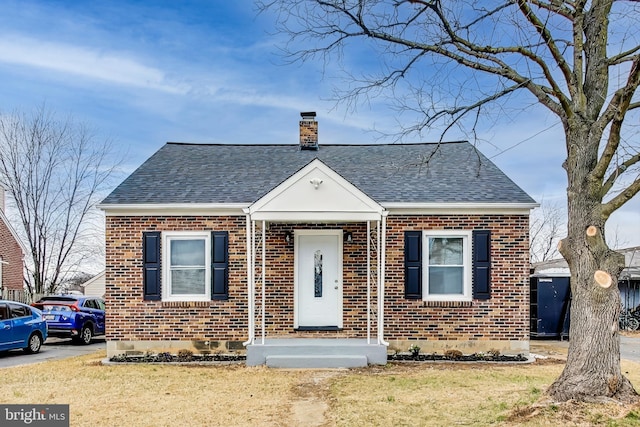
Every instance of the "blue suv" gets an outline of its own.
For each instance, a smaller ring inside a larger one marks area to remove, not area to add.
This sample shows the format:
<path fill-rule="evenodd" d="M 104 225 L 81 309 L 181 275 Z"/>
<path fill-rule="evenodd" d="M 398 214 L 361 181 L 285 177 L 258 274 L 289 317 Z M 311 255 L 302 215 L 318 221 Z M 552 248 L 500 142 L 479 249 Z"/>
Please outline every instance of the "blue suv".
<path fill-rule="evenodd" d="M 47 325 L 42 316 L 41 312 L 34 308 L 24 304 L 12 301 L 0 300 L 0 351 L 4 351 L 14 349 L 22 349 L 28 353 L 35 353 L 39 352 L 42 344 L 47 338 Z"/>
<path fill-rule="evenodd" d="M 101 298 L 76 295 L 50 295 L 42 298 L 32 305 L 42 311 L 44 320 L 47 322 L 49 335 L 55 337 L 71 337 L 76 343 L 88 345 L 94 336 L 105 334 L 105 303 Z"/>

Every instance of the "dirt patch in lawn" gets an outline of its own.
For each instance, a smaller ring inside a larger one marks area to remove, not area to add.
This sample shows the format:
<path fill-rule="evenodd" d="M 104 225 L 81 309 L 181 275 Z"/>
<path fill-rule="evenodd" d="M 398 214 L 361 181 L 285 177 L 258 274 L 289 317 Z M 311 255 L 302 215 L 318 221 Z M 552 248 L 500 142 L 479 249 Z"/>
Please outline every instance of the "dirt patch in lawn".
<path fill-rule="evenodd" d="M 640 403 L 623 405 L 613 402 L 605 404 L 590 404 L 572 401 L 561 403 L 557 403 L 547 400 L 543 400 L 534 404 L 513 410 L 505 420 L 506 425 L 522 426 L 531 425 L 548 425 L 545 420 L 556 422 L 559 425 L 582 426 L 596 426 L 600 425 L 613 426 L 633 426 L 640 425 Z"/>
<path fill-rule="evenodd" d="M 311 427 L 319 427 L 332 425 L 327 418 L 326 413 L 329 409 L 330 387 L 330 380 L 336 376 L 345 374 L 348 371 L 328 370 L 321 370 L 319 371 L 311 371 L 311 375 L 305 378 L 302 382 L 297 385 L 295 390 L 296 398 L 292 403 L 292 418 L 295 425 Z"/>

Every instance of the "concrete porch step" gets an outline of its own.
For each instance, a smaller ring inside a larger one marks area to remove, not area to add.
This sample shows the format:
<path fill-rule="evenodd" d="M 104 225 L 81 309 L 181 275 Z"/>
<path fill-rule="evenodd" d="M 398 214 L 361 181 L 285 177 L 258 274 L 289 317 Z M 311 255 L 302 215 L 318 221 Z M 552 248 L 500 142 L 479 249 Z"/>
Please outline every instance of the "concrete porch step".
<path fill-rule="evenodd" d="M 266 357 L 266 366 L 273 368 L 346 368 L 365 367 L 369 364 L 366 355 L 273 355 Z"/>
<path fill-rule="evenodd" d="M 306 339 L 267 339 L 263 342 L 247 345 L 247 354 L 246 365 L 251 366 L 265 365 L 275 367 L 307 368 L 361 367 L 370 364 L 386 365 L 386 346 L 379 344 L 370 343 L 362 339 Z"/>

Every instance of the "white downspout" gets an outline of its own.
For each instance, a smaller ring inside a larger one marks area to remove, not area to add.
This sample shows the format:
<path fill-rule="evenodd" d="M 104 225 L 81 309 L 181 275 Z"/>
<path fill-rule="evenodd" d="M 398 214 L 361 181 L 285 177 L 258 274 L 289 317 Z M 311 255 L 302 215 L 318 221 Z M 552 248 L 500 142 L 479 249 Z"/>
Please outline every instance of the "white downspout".
<path fill-rule="evenodd" d="M 389 211 L 382 211 L 382 234 L 381 238 L 382 242 L 380 248 L 381 259 L 380 280 L 380 285 L 378 298 L 379 306 L 378 312 L 379 316 L 378 323 L 378 340 L 381 345 L 389 346 L 389 342 L 384 341 L 384 295 L 385 279 L 386 257 L 386 219 Z"/>
<path fill-rule="evenodd" d="M 243 343 L 243 347 L 252 344 L 254 340 L 254 319 L 253 282 L 253 264 L 252 253 L 251 218 L 248 209 L 244 210 L 246 217 L 246 240 L 247 262 L 247 288 L 248 296 L 247 294 L 248 302 L 248 340 Z"/>

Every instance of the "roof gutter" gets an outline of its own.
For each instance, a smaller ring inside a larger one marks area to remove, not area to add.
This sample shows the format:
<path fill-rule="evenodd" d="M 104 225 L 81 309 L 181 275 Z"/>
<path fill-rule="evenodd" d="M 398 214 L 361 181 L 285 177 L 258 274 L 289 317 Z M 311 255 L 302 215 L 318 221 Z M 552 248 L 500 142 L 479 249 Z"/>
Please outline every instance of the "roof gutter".
<path fill-rule="evenodd" d="M 123 204 L 103 203 L 96 206 L 104 211 L 107 216 L 130 216 L 156 214 L 168 215 L 199 214 L 230 214 L 245 215 L 244 209 L 253 205 L 250 201 L 245 203 L 147 203 Z M 408 214 L 471 213 L 502 213 L 506 214 L 519 213 L 527 213 L 531 210 L 540 206 L 538 202 L 524 203 L 471 203 L 467 202 L 451 203 L 447 202 L 429 203 L 415 203 L 389 202 L 380 205 L 391 214 Z"/>
<path fill-rule="evenodd" d="M 96 206 L 104 211 L 106 216 L 137 216 L 160 215 L 174 216 L 189 215 L 214 215 L 218 216 L 227 215 L 245 215 L 243 210 L 250 205 L 247 203 L 179 203 L 173 204 L 168 203 L 164 204 L 100 204 Z"/>
<path fill-rule="evenodd" d="M 458 202 L 451 203 L 447 202 L 433 203 L 408 203 L 396 202 L 386 203 L 382 202 L 381 205 L 388 211 L 390 215 L 447 214 L 529 214 L 531 210 L 540 206 L 538 202 L 524 203 L 480 203 Z"/>

